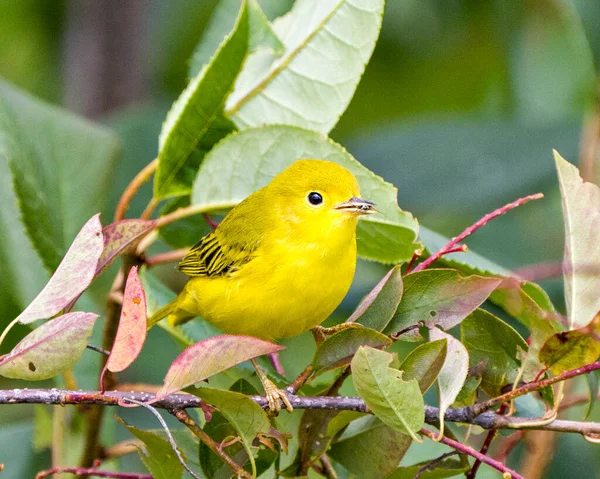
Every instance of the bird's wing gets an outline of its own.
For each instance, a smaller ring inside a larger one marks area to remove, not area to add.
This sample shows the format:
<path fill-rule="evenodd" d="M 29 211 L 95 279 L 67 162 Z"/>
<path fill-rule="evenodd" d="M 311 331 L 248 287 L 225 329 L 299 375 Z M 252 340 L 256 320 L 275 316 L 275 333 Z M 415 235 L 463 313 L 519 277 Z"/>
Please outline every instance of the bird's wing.
<path fill-rule="evenodd" d="M 178 270 L 191 277 L 215 277 L 234 272 L 253 259 L 254 255 L 262 240 L 266 225 L 263 217 L 256 218 L 257 203 L 260 203 L 260 190 L 234 208 L 225 218 L 218 228 L 204 237 L 194 246 L 190 250 L 178 265 Z"/>
<path fill-rule="evenodd" d="M 239 244 L 225 244 L 218 236 L 214 230 L 206 236 L 194 246 L 190 250 L 178 265 L 178 269 L 183 273 L 191 277 L 203 276 L 208 277 L 221 276 L 234 271 L 238 269 L 252 259 L 253 248 L 244 248 Z"/>

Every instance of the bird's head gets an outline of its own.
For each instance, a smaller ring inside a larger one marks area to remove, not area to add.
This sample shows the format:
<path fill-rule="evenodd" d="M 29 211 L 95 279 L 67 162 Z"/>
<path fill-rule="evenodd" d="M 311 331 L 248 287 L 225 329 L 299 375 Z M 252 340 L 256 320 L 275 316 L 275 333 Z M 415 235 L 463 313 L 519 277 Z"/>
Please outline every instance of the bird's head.
<path fill-rule="evenodd" d="M 359 216 L 378 212 L 375 208 L 375 204 L 370 201 L 360 198 L 360 192 L 357 180 L 349 170 L 333 162 L 322 160 L 305 159 L 297 161 L 273 179 L 269 187 L 279 202 L 278 209 L 285 214 L 286 218 L 294 223 L 307 224 L 324 232 L 342 226 L 354 226 Z"/>

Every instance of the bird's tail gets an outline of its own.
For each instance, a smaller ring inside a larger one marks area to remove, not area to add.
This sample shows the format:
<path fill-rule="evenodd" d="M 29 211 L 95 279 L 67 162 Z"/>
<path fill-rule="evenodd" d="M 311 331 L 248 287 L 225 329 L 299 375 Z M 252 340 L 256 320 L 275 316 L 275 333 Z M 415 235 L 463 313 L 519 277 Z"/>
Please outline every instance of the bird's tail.
<path fill-rule="evenodd" d="M 176 299 L 159 310 L 147 319 L 147 329 L 150 329 L 161 320 L 166 317 L 172 314 L 176 311 Z"/>

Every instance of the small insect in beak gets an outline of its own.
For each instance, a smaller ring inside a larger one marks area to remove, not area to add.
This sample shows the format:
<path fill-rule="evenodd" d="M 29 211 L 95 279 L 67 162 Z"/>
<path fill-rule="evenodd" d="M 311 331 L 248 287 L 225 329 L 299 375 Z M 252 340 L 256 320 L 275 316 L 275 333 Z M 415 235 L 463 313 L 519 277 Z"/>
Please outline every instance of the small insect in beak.
<path fill-rule="evenodd" d="M 355 197 L 353 197 L 348 200 L 335 205 L 335 209 L 342 211 L 359 214 L 359 215 L 376 213 L 378 212 L 375 208 L 375 203 L 367 200 Z"/>

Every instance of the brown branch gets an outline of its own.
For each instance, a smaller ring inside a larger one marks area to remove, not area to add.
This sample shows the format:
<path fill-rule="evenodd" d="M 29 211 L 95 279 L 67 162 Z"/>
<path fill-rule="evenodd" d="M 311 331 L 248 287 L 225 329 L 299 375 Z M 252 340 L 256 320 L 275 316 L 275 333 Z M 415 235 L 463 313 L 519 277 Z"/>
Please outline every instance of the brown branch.
<path fill-rule="evenodd" d="M 118 406 L 129 399 L 142 402 L 154 401 L 155 394 L 143 392 L 108 391 L 103 394 L 98 391 L 78 391 L 54 389 L 13 389 L 11 390 L 0 390 L 0 405 L 15 404 L 37 404 L 70 405 L 92 404 L 103 406 Z M 477 425 L 485 429 L 531 429 L 577 433 L 589 436 L 600 434 L 600 423 L 556 420 L 548 424 L 539 424 L 539 418 L 508 417 L 489 411 L 475 416 L 472 405 L 464 408 L 448 409 L 445 414 L 445 421 Z M 368 413 L 370 412 L 362 399 L 357 397 L 325 396 L 303 396 L 289 395 L 290 402 L 295 409 L 349 410 Z M 200 408 L 202 404 L 200 398 L 187 394 L 173 394 L 152 403 L 156 409 L 179 410 L 190 408 Z M 435 407 L 425 406 L 425 422 L 435 425 L 439 422 L 439 409 Z M 263 408 L 268 405 L 265 396 L 251 396 L 249 397 Z"/>
<path fill-rule="evenodd" d="M 473 457 L 503 473 L 508 473 L 511 479 L 526 479 L 520 475 L 515 471 L 507 467 L 503 464 L 480 452 L 468 446 L 444 436 L 442 436 L 440 442 L 462 453 L 467 454 Z M 433 431 L 423 427 L 420 432 L 432 440 L 437 441 L 438 435 Z"/>
<path fill-rule="evenodd" d="M 158 159 L 155 159 L 140 171 L 129 184 L 121 196 L 115 210 L 114 221 L 120 221 L 124 218 L 132 199 L 139 190 L 141 186 L 149 180 L 154 172 L 155 172 L 158 165 Z"/>
<path fill-rule="evenodd" d="M 93 476 L 105 478 L 122 479 L 153 479 L 152 475 L 144 473 L 132 473 L 122 472 L 102 471 L 92 468 L 68 467 L 55 467 L 51 469 L 39 472 L 35 477 L 35 479 L 42 479 L 55 474 L 66 473 L 83 476 Z"/>
<path fill-rule="evenodd" d="M 413 272 L 417 272 L 423 270 L 443 256 L 443 255 L 448 254 L 456 248 L 458 244 L 477 230 L 485 225 L 491 220 L 529 201 L 539 199 L 543 197 L 543 193 L 537 193 L 537 194 L 526 196 L 495 210 L 495 211 L 485 215 L 479 220 L 450 241 L 442 248 L 414 268 Z"/>

